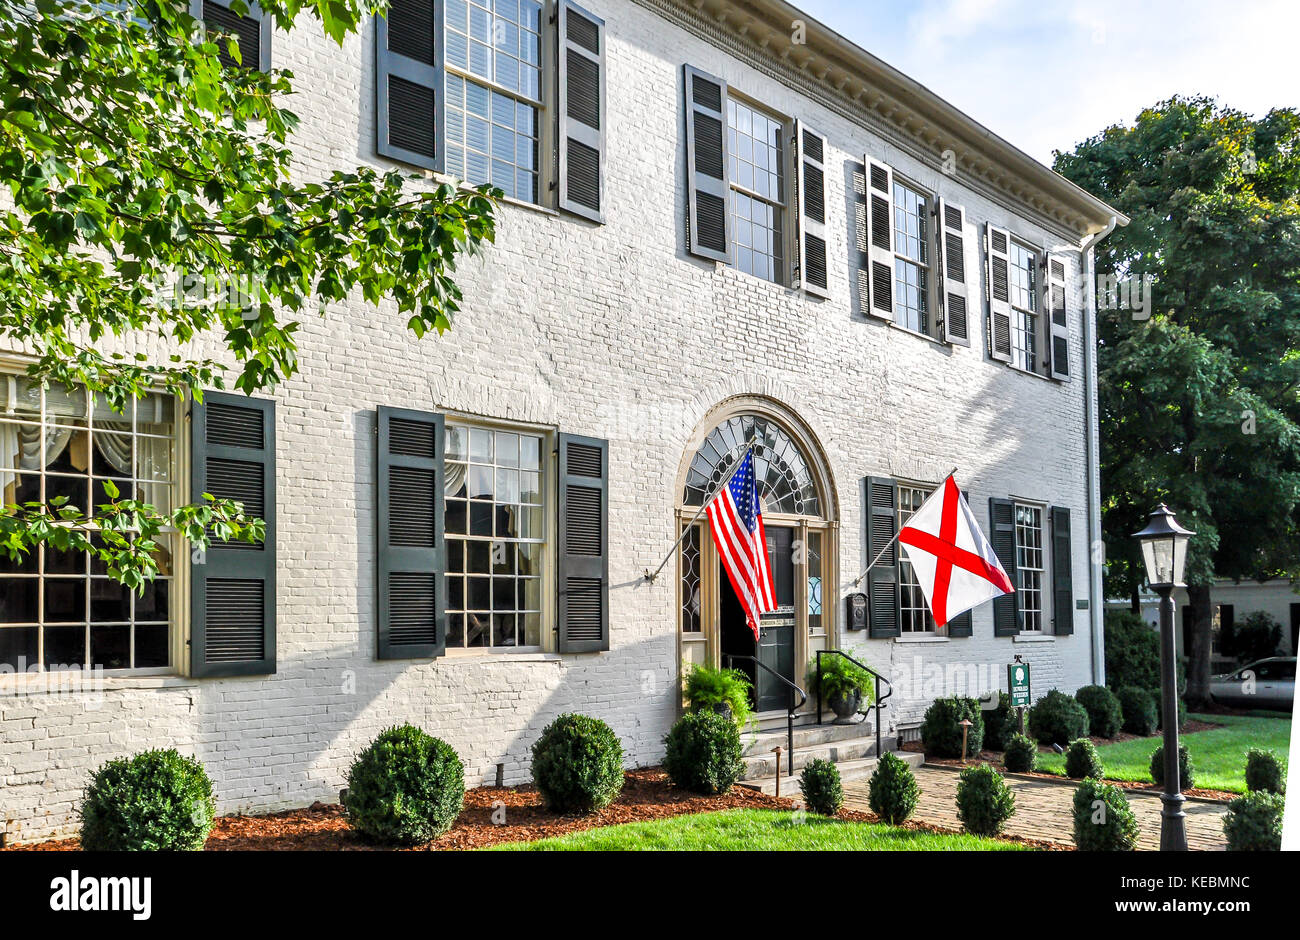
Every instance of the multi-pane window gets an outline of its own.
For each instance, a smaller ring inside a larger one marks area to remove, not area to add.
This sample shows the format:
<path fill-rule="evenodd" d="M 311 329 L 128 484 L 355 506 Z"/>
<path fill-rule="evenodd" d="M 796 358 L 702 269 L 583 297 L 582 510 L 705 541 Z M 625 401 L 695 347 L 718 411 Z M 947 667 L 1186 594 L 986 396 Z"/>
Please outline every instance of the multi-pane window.
<path fill-rule="evenodd" d="M 784 259 L 783 219 L 785 200 L 784 173 L 784 123 L 731 96 L 728 100 L 729 162 L 736 267 L 741 270 L 765 279 L 779 282 L 783 281 Z"/>
<path fill-rule="evenodd" d="M 1012 240 L 1009 253 L 1009 288 L 1012 311 L 1011 315 L 1012 365 L 1035 372 L 1037 360 L 1038 285 L 1036 275 L 1036 253 Z"/>
<path fill-rule="evenodd" d="M 121 415 L 82 388 L 44 387 L 23 377 L 0 375 L 0 504 L 11 505 L 32 502 L 54 505 L 56 500 L 87 513 L 110 501 L 109 489 L 115 487 L 121 499 L 136 498 L 169 512 L 174 502 L 175 407 L 173 398 L 154 394 L 129 404 Z M 170 665 L 170 614 L 176 533 L 165 532 L 156 537 L 159 575 L 138 595 L 108 577 L 107 566 L 84 551 L 62 551 L 43 545 L 16 562 L 0 555 L 0 663 L 17 669 L 82 667 L 112 669 L 167 669 Z"/>
<path fill-rule="evenodd" d="M 894 238 L 895 242 L 894 319 L 897 324 L 913 331 L 927 333 L 930 327 L 928 304 L 929 276 L 928 214 L 929 200 L 927 196 L 896 180 L 894 184 Z"/>
<path fill-rule="evenodd" d="M 1015 524 L 1019 601 L 1022 614 L 1022 629 L 1029 631 L 1042 631 L 1044 560 L 1043 550 L 1042 511 L 1040 507 L 1017 503 L 1015 507 Z"/>
<path fill-rule="evenodd" d="M 490 183 L 501 188 L 508 197 L 536 203 L 539 198 L 538 170 L 539 130 L 544 106 L 541 99 L 542 5 L 534 0 L 447 0 L 445 8 L 446 114 L 446 172 L 473 184 Z"/>
<path fill-rule="evenodd" d="M 823 612 L 824 608 L 824 577 L 823 536 L 821 532 L 811 531 L 808 535 L 807 573 L 808 633 L 814 635 L 824 632 Z"/>
<path fill-rule="evenodd" d="M 702 527 L 698 524 L 694 524 L 685 530 L 680 546 L 681 584 L 680 583 L 681 631 L 688 633 L 699 633 L 701 629 L 701 561 Z"/>
<path fill-rule="evenodd" d="M 902 632 L 919 634 L 936 632 L 936 625 L 914 570 L 905 552 L 899 552 L 900 623 Z M 930 490 L 921 487 L 899 484 L 897 488 L 899 529 L 905 525 L 930 494 Z"/>
<path fill-rule="evenodd" d="M 542 578 L 544 573 L 545 523 L 542 438 L 539 434 L 451 423 L 447 424 L 445 466 L 448 647 L 512 647 L 541 645 Z"/>

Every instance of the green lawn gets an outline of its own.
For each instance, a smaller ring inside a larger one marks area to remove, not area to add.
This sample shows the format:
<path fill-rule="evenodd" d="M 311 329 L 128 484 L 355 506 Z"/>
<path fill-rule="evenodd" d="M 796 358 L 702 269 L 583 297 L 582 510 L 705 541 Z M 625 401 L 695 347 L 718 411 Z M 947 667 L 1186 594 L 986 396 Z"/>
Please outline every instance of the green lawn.
<path fill-rule="evenodd" d="M 1247 751 L 1253 747 L 1272 749 L 1285 760 L 1289 748 L 1291 724 L 1290 717 L 1255 713 L 1248 716 L 1210 715 L 1190 715 L 1199 720 L 1224 725 L 1220 728 L 1182 735 L 1180 739 L 1188 748 L 1197 787 L 1245 793 L 1244 773 Z M 1162 741 L 1158 736 L 1098 746 L 1107 779 L 1152 782 L 1149 770 L 1150 755 Z M 1064 755 L 1039 753 L 1037 767 L 1039 771 L 1064 775 Z"/>
<path fill-rule="evenodd" d="M 1026 850 L 1029 846 L 972 836 L 923 833 L 878 824 L 840 821 L 808 814 L 797 817 L 792 812 L 775 810 L 732 810 L 680 816 L 654 821 L 599 828 L 534 842 L 512 843 L 492 847 L 498 850 L 549 851 L 586 851 L 667 850 L 674 851 L 805 850 L 1003 851 Z"/>

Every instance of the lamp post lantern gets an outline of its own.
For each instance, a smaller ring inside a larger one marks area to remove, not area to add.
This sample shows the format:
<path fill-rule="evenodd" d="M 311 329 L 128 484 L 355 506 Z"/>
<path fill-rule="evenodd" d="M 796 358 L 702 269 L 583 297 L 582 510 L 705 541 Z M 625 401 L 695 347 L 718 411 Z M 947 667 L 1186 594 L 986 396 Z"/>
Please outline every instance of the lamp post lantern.
<path fill-rule="evenodd" d="M 1185 851 L 1188 849 L 1179 771 L 1178 694 L 1177 688 L 1173 588 L 1183 585 L 1188 542 L 1195 533 L 1180 526 L 1171 510 L 1163 503 L 1149 515 L 1148 526 L 1133 536 L 1140 541 L 1148 584 L 1160 596 L 1161 665 L 1161 704 L 1165 787 L 1162 797 L 1161 851 Z"/>

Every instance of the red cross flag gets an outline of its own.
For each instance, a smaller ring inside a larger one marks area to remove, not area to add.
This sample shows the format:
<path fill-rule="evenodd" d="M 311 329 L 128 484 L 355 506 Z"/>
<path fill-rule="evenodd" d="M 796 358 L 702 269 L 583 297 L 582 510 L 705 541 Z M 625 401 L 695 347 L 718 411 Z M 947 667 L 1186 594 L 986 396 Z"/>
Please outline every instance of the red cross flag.
<path fill-rule="evenodd" d="M 1013 592 L 1014 588 L 953 478 L 950 474 L 946 481 L 928 497 L 900 531 L 898 535 L 938 626 L 942 627 L 953 617 L 995 597 Z"/>

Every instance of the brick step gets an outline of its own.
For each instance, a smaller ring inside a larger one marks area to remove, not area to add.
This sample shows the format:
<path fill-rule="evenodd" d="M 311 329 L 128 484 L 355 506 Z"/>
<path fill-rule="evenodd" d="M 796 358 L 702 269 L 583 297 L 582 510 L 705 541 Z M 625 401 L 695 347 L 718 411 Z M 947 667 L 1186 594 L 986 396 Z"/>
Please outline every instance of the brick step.
<path fill-rule="evenodd" d="M 843 782 L 867 779 L 873 774 L 877 764 L 877 758 L 873 756 L 854 760 L 850 760 L 836 763 Z M 774 775 L 755 779 L 742 781 L 737 785 L 768 794 L 775 794 L 777 779 Z M 789 797 L 797 800 L 801 798 L 798 772 L 792 776 L 782 776 L 780 780 L 780 792 L 783 797 Z M 920 767 L 924 762 L 924 754 L 912 752 L 893 752 L 913 769 Z"/>
<path fill-rule="evenodd" d="M 795 748 L 793 765 L 796 773 L 816 758 L 826 759 L 838 764 L 876 756 L 876 743 L 873 735 L 838 740 Z M 775 775 L 777 771 L 777 755 L 769 751 L 764 753 L 755 753 L 744 758 L 745 768 L 742 780 L 753 779 Z M 784 772 L 789 765 L 787 754 L 783 752 L 780 759 L 780 769 Z"/>
<path fill-rule="evenodd" d="M 846 725 L 834 724 L 828 721 L 821 725 L 812 724 L 796 725 L 794 729 L 794 743 L 796 751 L 801 748 L 861 737 L 874 737 L 874 722 L 868 719 Z M 783 726 L 778 729 L 762 729 L 756 735 L 748 730 L 742 730 L 742 741 L 745 745 L 744 755 L 767 755 L 776 746 L 787 748 L 787 729 Z"/>

